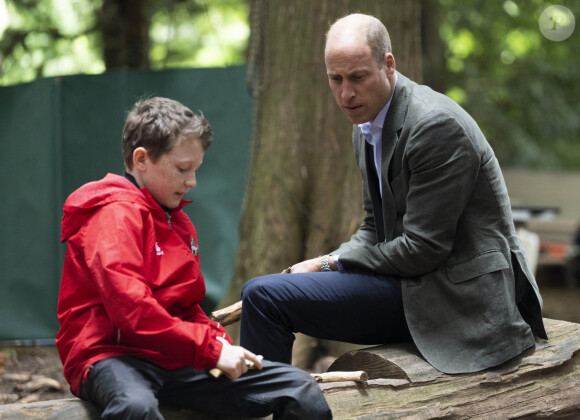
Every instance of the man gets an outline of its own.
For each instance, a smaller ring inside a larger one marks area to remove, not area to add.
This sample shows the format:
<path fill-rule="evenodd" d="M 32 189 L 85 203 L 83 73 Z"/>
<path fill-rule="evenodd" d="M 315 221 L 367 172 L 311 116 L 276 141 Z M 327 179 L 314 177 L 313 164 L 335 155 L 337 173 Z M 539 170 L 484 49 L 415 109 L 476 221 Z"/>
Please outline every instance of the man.
<path fill-rule="evenodd" d="M 241 345 L 272 360 L 290 362 L 294 331 L 317 337 L 363 344 L 389 343 L 412 340 L 428 362 L 444 373 L 473 372 L 503 363 L 534 345 L 534 335 L 547 339 L 541 316 L 541 297 L 514 230 L 508 195 L 497 160 L 478 126 L 468 114 L 450 99 L 408 79 L 397 71 L 387 29 L 375 17 L 353 13 L 332 24 L 327 36 L 325 59 L 330 86 L 337 103 L 354 126 L 353 147 L 363 181 L 363 204 L 366 215 L 358 231 L 335 251 L 328 255 L 298 263 L 291 268 L 291 273 L 261 277 L 249 281 L 242 290 L 243 305 Z"/>

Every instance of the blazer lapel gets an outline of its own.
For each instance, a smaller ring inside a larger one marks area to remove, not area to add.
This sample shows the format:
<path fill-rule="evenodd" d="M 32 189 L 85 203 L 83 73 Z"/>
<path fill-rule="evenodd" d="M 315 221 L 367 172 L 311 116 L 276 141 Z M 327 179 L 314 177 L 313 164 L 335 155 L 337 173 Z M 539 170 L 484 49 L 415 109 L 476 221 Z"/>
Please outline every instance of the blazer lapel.
<path fill-rule="evenodd" d="M 382 195 L 383 207 L 383 220 L 385 228 L 385 236 L 387 240 L 392 240 L 394 233 L 397 214 L 397 209 L 394 196 L 390 182 L 397 175 L 401 168 L 397 168 L 396 162 L 392 162 L 393 155 L 398 143 L 399 136 L 403 127 L 407 106 L 407 94 L 406 90 L 407 80 L 402 74 L 397 73 L 397 83 L 393 97 L 383 125 L 382 138 L 382 162 L 381 164 L 383 197 Z"/>

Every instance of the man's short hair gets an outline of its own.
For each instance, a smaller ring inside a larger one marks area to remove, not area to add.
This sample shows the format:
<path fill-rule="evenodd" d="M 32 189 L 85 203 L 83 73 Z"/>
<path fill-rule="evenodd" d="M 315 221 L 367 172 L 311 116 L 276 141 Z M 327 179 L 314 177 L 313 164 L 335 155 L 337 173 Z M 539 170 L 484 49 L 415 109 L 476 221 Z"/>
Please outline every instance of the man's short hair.
<path fill-rule="evenodd" d="M 125 166 L 131 170 L 133 166 L 133 153 L 137 148 L 142 147 L 146 149 L 149 156 L 154 162 L 164 154 L 170 151 L 179 140 L 199 139 L 205 152 L 213 140 L 213 132 L 208 122 L 201 113 L 198 115 L 179 102 L 167 98 L 155 97 L 149 99 L 141 100 L 136 103 L 126 118 L 122 139 L 122 147 Z"/>
<path fill-rule="evenodd" d="M 367 42 L 371 50 L 371 53 L 381 68 L 383 64 L 385 54 L 392 53 L 392 48 L 389 34 L 383 23 L 377 19 L 371 19 L 366 31 L 366 36 Z"/>

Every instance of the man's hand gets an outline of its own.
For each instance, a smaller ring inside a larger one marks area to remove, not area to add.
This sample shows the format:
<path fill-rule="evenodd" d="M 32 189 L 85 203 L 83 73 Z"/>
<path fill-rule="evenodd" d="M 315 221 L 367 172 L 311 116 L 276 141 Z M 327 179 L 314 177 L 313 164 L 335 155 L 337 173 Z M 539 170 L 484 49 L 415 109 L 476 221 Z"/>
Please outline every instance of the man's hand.
<path fill-rule="evenodd" d="M 261 358 L 242 347 L 230 345 L 226 340 L 220 340 L 223 344 L 222 351 L 218 360 L 216 367 L 222 371 L 229 379 L 236 379 L 248 371 L 248 366 L 247 361 L 253 363 L 255 369 L 262 370 Z"/>
<path fill-rule="evenodd" d="M 316 258 L 300 262 L 290 267 L 290 273 L 297 273 L 316 272 L 321 271 L 322 261 L 322 256 Z M 328 261 L 330 269 L 334 271 L 338 270 L 336 263 L 335 264 L 331 255 Z"/>
<path fill-rule="evenodd" d="M 321 256 L 313 259 L 307 260 L 296 264 L 291 267 L 291 273 L 300 273 L 313 272 L 317 272 L 321 270 Z"/>

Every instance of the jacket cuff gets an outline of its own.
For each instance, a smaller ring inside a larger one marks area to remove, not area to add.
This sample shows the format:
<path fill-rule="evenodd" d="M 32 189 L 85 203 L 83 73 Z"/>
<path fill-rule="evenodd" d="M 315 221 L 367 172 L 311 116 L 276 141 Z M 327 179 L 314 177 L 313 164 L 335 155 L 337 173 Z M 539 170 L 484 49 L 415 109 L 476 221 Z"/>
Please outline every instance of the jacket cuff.
<path fill-rule="evenodd" d="M 218 361 L 222 351 L 224 344 L 220 341 L 215 336 L 209 344 L 206 355 L 205 354 L 203 365 L 204 363 L 204 368 L 212 368 L 216 367 Z"/>

